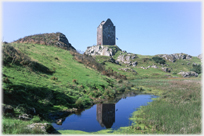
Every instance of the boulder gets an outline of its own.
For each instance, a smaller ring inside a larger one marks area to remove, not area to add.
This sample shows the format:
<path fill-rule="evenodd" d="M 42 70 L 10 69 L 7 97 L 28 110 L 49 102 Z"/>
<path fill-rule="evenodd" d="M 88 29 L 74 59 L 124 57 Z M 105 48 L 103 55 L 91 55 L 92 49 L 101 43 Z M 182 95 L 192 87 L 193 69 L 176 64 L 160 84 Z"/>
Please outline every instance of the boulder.
<path fill-rule="evenodd" d="M 152 65 L 151 68 L 159 68 L 155 65 Z"/>
<path fill-rule="evenodd" d="M 198 55 L 198 58 L 201 59 L 202 59 L 202 54 Z"/>
<path fill-rule="evenodd" d="M 190 77 L 194 76 L 197 77 L 199 75 L 197 73 L 193 71 L 188 71 L 190 72 L 179 72 L 178 74 L 182 75 L 184 77 Z"/>
<path fill-rule="evenodd" d="M 148 68 L 146 68 L 142 66 L 142 67 L 139 68 L 146 69 Z"/>
<path fill-rule="evenodd" d="M 29 129 L 33 129 L 32 130 L 38 129 L 43 132 L 46 133 L 50 133 L 54 131 L 56 131 L 52 125 L 47 123 L 32 123 L 34 124 L 27 125 L 28 130 Z"/>
<path fill-rule="evenodd" d="M 56 120 L 56 124 L 61 125 L 62 125 L 62 124 L 65 119 L 66 118 L 61 118 Z"/>
<path fill-rule="evenodd" d="M 162 70 L 165 72 L 171 72 L 170 68 L 164 67 L 162 67 Z"/>
<path fill-rule="evenodd" d="M 120 65 L 118 61 L 117 61 L 113 58 L 111 57 L 109 60 L 109 62 L 114 63 Z"/>
<path fill-rule="evenodd" d="M 21 114 L 23 115 L 19 115 L 19 119 L 24 120 L 31 120 L 32 118 L 30 115 L 26 114 Z"/>
<path fill-rule="evenodd" d="M 138 62 L 136 61 L 134 62 L 132 62 L 132 66 L 134 67 L 137 66 Z"/>
<path fill-rule="evenodd" d="M 10 105 L 4 105 L 3 108 L 3 113 L 4 115 L 8 114 L 13 116 L 14 114 L 14 108 Z"/>

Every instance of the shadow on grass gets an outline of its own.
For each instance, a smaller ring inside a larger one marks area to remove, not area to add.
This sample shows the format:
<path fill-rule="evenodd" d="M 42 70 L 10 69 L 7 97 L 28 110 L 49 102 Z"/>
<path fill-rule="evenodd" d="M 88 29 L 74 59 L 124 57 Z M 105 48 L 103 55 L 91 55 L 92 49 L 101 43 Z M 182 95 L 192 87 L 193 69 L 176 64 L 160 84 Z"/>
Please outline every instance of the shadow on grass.
<path fill-rule="evenodd" d="M 23 113 L 27 113 L 30 111 L 27 109 L 31 108 L 35 108 L 37 114 L 43 119 L 47 121 L 53 120 L 49 117 L 49 113 L 54 112 L 62 111 L 62 107 L 64 107 L 71 108 L 75 106 L 75 102 L 76 100 L 74 98 L 67 95 L 63 92 L 59 90 L 60 91 L 55 91 L 51 89 L 43 87 L 36 87 L 28 85 L 23 84 L 19 85 L 15 85 L 11 83 L 7 84 L 4 84 L 3 91 L 3 103 L 6 104 L 12 105 L 15 109 L 18 108 L 21 110 L 19 111 Z M 59 106 L 53 106 L 55 105 L 61 105 Z M 67 114 L 69 113 L 65 113 L 63 114 Z"/>

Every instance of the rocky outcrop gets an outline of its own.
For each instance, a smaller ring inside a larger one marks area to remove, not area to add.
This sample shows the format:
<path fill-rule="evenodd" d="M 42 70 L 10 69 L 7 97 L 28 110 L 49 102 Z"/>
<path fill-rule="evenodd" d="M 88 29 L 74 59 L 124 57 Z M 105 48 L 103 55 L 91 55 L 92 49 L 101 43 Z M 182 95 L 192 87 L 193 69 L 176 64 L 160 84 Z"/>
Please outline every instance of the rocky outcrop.
<path fill-rule="evenodd" d="M 166 72 L 170 73 L 171 71 L 171 69 L 166 67 L 162 67 L 162 69 L 165 73 Z"/>
<path fill-rule="evenodd" d="M 136 61 L 134 62 L 132 62 L 132 66 L 134 67 L 137 66 L 138 62 Z"/>
<path fill-rule="evenodd" d="M 117 70 L 121 70 L 127 72 L 131 72 L 138 73 L 136 71 L 130 68 L 122 68 Z"/>
<path fill-rule="evenodd" d="M 197 56 L 198 58 L 202 60 L 202 54 L 201 54 Z"/>
<path fill-rule="evenodd" d="M 69 42 L 65 35 L 59 32 L 55 33 L 52 33 L 38 34 L 24 37 L 24 38 L 19 39 L 13 42 L 18 43 L 31 43 L 36 44 L 47 45 L 51 45 L 66 49 L 71 49 L 76 50 Z"/>
<path fill-rule="evenodd" d="M 191 64 L 194 66 L 195 66 L 199 65 L 196 63 Z"/>
<path fill-rule="evenodd" d="M 139 68 L 145 69 L 154 68 L 158 68 L 157 65 L 152 64 L 154 65 L 150 66 L 146 67 L 146 68 L 142 66 L 142 67 Z"/>
<path fill-rule="evenodd" d="M 175 54 L 171 54 L 167 55 L 169 54 L 165 54 L 157 55 L 157 56 L 161 57 L 169 61 L 174 62 L 179 59 L 190 59 L 193 57 L 187 54 L 181 53 L 177 53 Z"/>
<path fill-rule="evenodd" d="M 36 130 L 38 130 L 45 133 L 51 133 L 55 131 L 56 131 L 52 125 L 47 123 L 34 123 L 29 125 L 28 124 L 27 129 Z"/>
<path fill-rule="evenodd" d="M 184 77 L 190 77 L 194 76 L 197 77 L 199 75 L 197 73 L 193 71 L 188 71 L 190 72 L 179 72 L 178 74 L 182 75 Z"/>
<path fill-rule="evenodd" d="M 104 56 L 111 56 L 115 55 L 117 51 L 122 50 L 116 46 L 114 46 L 108 45 L 110 46 L 106 45 L 97 45 L 95 46 L 91 46 L 87 47 L 87 51 L 86 49 L 85 54 L 93 56 L 97 55 Z"/>
<path fill-rule="evenodd" d="M 10 105 L 4 105 L 3 108 L 3 114 L 5 115 L 9 115 L 14 116 L 14 108 Z"/>
<path fill-rule="evenodd" d="M 127 53 L 123 54 L 122 54 L 117 57 L 117 61 L 121 62 L 122 63 L 130 65 L 129 66 L 133 65 L 131 66 L 136 66 L 138 64 L 135 60 L 134 62 L 134 59 L 139 57 L 135 54 Z"/>
<path fill-rule="evenodd" d="M 56 124 L 61 125 L 62 125 L 62 124 L 66 118 L 61 118 L 57 120 L 56 119 Z"/>
<path fill-rule="evenodd" d="M 31 120 L 32 118 L 33 117 L 27 114 L 21 114 L 23 115 L 19 115 L 19 119 L 24 120 Z"/>
<path fill-rule="evenodd" d="M 111 57 L 108 61 L 112 63 L 114 63 L 120 65 L 118 61 L 117 61 L 113 58 Z"/>

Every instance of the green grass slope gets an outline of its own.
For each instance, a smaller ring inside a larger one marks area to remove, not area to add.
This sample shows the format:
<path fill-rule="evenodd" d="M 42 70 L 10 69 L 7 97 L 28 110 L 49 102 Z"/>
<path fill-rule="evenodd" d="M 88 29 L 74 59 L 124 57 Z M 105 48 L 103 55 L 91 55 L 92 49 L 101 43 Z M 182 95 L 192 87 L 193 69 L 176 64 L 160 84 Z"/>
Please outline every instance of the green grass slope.
<path fill-rule="evenodd" d="M 15 59 L 11 59 L 11 61 L 8 65 L 4 65 L 2 71 L 3 69 L 4 79 L 3 86 L 4 104 L 9 104 L 16 107 L 20 104 L 25 104 L 29 107 L 35 107 L 37 112 L 47 113 L 51 111 L 64 110 L 69 109 L 73 107 L 83 107 L 90 106 L 92 101 L 102 95 L 103 91 L 109 86 L 109 82 L 114 80 L 102 75 L 97 71 L 88 67 L 83 64 L 76 61 L 70 53 L 70 52 L 57 47 L 34 44 L 26 44 L 14 43 L 9 45 L 12 46 L 23 54 L 26 54 L 33 61 L 37 62 L 41 67 L 34 68 L 30 67 L 25 64 L 14 64 Z M 47 73 L 39 68 L 46 68 L 53 72 Z M 95 96 L 95 94 L 99 96 Z"/>

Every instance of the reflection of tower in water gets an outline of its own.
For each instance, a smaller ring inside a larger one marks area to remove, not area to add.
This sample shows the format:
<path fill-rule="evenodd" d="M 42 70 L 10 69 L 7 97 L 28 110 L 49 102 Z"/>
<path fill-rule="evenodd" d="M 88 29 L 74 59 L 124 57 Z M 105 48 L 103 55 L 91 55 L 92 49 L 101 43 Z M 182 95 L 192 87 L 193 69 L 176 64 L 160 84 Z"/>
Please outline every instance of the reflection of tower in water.
<path fill-rule="evenodd" d="M 115 104 L 97 104 L 97 120 L 100 124 L 102 127 L 111 128 L 111 127 L 115 121 Z"/>

